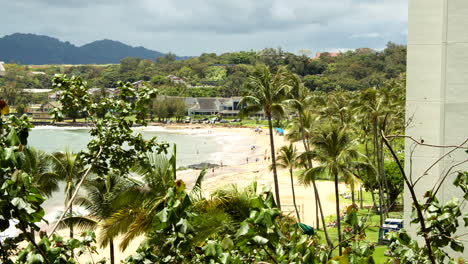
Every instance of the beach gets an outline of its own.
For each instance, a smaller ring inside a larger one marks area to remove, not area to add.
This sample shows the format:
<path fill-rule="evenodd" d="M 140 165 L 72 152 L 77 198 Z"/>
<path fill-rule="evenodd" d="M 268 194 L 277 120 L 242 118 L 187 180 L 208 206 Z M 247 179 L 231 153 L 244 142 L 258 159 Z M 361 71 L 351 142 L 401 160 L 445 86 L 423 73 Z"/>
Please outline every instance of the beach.
<path fill-rule="evenodd" d="M 202 184 L 203 195 L 207 197 L 214 191 L 228 185 L 233 184 L 244 187 L 256 181 L 258 185 L 258 190 L 262 190 L 263 186 L 270 186 L 274 192 L 273 175 L 269 168 L 271 163 L 270 142 L 267 128 L 262 133 L 258 133 L 252 128 L 242 128 L 222 127 L 205 124 L 190 125 L 186 124 L 175 124 L 164 127 L 168 130 L 178 130 L 187 133 L 191 131 L 198 136 L 215 136 L 223 146 L 222 150 L 213 153 L 213 158 L 211 162 L 220 166 L 213 169 L 209 169 Z M 315 221 L 316 215 L 315 201 L 312 187 L 299 184 L 296 177 L 294 181 L 297 205 L 300 211 L 301 222 L 312 226 L 316 225 Z M 278 176 L 282 209 L 285 214 L 295 217 L 289 172 L 284 169 L 278 169 Z M 324 215 L 333 215 L 336 210 L 334 200 L 329 198 L 334 196 L 334 184 L 330 181 L 317 181 L 318 190 L 321 198 Z M 119 252 L 118 247 L 119 239 L 116 239 L 116 264 L 135 252 L 144 237 L 139 237 L 132 242 L 125 252 Z M 178 171 L 177 178 L 185 181 L 189 189 L 191 188 L 201 170 L 188 169 Z M 275 149 L 278 150 L 281 146 L 290 144 L 284 137 L 274 133 Z M 99 256 L 93 255 L 95 261 L 105 258 L 109 258 L 109 248 L 98 248 Z M 64 238 L 68 237 L 68 230 L 60 230 L 59 232 Z M 303 150 L 302 142 L 298 142 L 296 145 L 299 151 Z M 42 225 L 43 229 L 50 231 L 50 226 Z M 154 127 L 142 128 L 142 130 L 155 129 Z M 347 189 L 343 184 L 339 190 Z M 342 208 L 346 205 L 346 201 L 342 201 Z M 82 256 L 84 261 L 88 256 Z M 94 230 L 98 234 L 99 230 Z"/>

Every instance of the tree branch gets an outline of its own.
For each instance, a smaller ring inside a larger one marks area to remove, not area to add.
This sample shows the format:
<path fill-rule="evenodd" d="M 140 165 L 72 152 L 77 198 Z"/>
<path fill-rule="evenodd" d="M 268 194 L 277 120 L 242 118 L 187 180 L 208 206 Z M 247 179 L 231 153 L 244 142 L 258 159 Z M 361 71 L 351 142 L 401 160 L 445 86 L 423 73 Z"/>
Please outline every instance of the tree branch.
<path fill-rule="evenodd" d="M 414 139 L 412 136 L 404 135 L 388 135 L 386 136 L 385 136 L 387 140 L 390 138 L 407 138 L 415 142 L 416 144 L 429 147 L 444 148 L 452 148 L 463 149 L 468 150 L 468 147 L 464 147 L 463 145 L 464 145 L 468 142 L 468 138 L 460 145 L 437 145 L 424 143 L 419 140 Z"/>
<path fill-rule="evenodd" d="M 382 130 L 381 135 L 384 142 L 390 151 L 401 172 L 410 192 L 412 200 L 413 200 L 413 204 L 417 212 L 419 222 L 421 226 L 421 230 L 426 244 L 426 248 L 428 253 L 429 258 L 432 264 L 436 264 L 435 258 L 433 254 L 430 239 L 428 236 L 428 232 L 426 228 L 425 221 L 422 212 L 421 206 L 419 203 L 413 187 L 409 181 L 406 175 L 403 167 L 397 156 L 388 141 Z"/>

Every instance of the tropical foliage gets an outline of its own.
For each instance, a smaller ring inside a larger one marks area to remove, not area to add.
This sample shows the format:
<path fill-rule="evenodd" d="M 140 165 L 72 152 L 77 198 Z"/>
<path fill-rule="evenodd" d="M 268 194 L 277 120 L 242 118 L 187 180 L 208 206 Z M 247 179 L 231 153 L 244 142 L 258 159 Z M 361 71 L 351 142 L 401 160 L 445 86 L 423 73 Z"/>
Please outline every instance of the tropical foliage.
<path fill-rule="evenodd" d="M 398 139 L 391 142 L 383 135 L 400 133 L 404 128 L 404 75 L 373 88 L 356 91 L 338 89 L 328 93 L 310 91 L 300 78 L 278 62 L 282 57 L 273 50 L 266 50 L 266 65 L 257 65 L 245 82 L 246 93 L 242 100 L 243 111 L 263 111 L 269 122 L 274 192 L 267 187 L 260 191 L 255 182 L 244 189 L 234 186 L 223 187 L 210 195 L 203 194 L 203 170 L 191 187 L 177 177 L 176 152 L 166 155 L 168 144 L 158 144 L 155 139 L 146 140 L 132 132 L 133 124 L 146 125 L 150 112 L 149 107 L 157 92 L 154 88 L 146 86 L 136 89 L 129 83 L 118 83 L 120 94 L 114 98 L 103 97 L 97 101 L 87 93 L 87 83 L 76 77 L 56 76 L 52 86 L 63 91 L 59 98 L 64 108 L 52 110 L 57 121 L 63 118 L 63 109 L 71 109 L 88 117 L 93 126 L 90 133 L 93 137 L 86 150 L 76 154 L 64 152 L 47 155 L 27 147 L 28 132 L 31 126 L 26 117 L 0 119 L 0 213 L 0 232 L 13 225 L 22 231 L 22 235 L 0 242 L 0 257 L 3 263 L 13 263 L 12 255 L 18 263 L 76 263 L 76 255 L 96 253 L 95 243 L 110 247 L 111 263 L 114 262 L 114 240 L 119 236 L 124 237 L 118 248 L 125 249 L 137 236 L 144 236 L 145 240 L 135 254 L 126 259 L 125 263 L 374 263 L 375 245 L 367 239 L 368 217 L 358 218 L 358 205 L 340 206 L 340 183 L 349 184 L 353 190 L 360 185 L 378 196 L 368 214 L 378 211 L 381 221 L 397 201 L 402 188 L 401 181 L 414 190 L 402 168 L 402 160 L 394 153 L 403 149 Z M 437 199 L 437 188 L 426 193 L 423 203 L 412 197 L 415 214 L 412 221 L 421 227 L 419 233 L 426 244 L 419 244 L 404 231 L 391 235 L 392 260 L 407 263 L 435 263 L 454 260 L 441 248 L 449 246 L 455 251 L 463 252 L 463 245 L 455 234 L 461 219 L 468 225 L 468 216 L 461 211 L 459 201 L 454 200 L 442 205 Z M 299 214 L 292 218 L 281 212 L 277 168 L 287 168 L 294 194 L 294 171 L 300 169 L 299 181 L 312 186 L 327 244 L 322 244 L 320 235 L 302 232 Z M 40 241 L 36 243 L 33 232 L 45 214 L 40 205 L 60 180 L 65 181 L 67 201 L 64 212 L 54 227 L 66 226 L 84 229 L 98 228 L 98 240 L 93 233 L 83 232 L 81 241 L 74 238 L 65 240 L 55 234 L 40 234 Z M 335 187 L 337 240 L 332 240 L 329 236 L 315 181 L 319 179 L 332 179 Z M 273 134 L 273 119 L 288 119 L 290 145 L 276 149 Z M 468 190 L 466 173 L 460 173 L 453 184 L 465 194 Z M 229 71 L 210 70 L 205 73 L 215 81 L 223 80 Z M 188 79 L 195 77 L 199 68 L 177 69 Z M 71 213 L 73 204 L 87 208 L 87 214 L 81 216 Z M 243 54 L 235 60 L 248 61 L 253 54 Z M 0 100 L 2 115 L 8 112 L 7 104 Z M 29 244 L 20 251 L 17 246 L 22 240 Z M 331 71 L 342 66 L 337 64 L 325 70 Z M 359 51 L 363 58 L 370 54 L 366 51 Z M 169 59 L 158 63 L 171 63 Z M 325 55 L 325 60 L 335 60 Z"/>

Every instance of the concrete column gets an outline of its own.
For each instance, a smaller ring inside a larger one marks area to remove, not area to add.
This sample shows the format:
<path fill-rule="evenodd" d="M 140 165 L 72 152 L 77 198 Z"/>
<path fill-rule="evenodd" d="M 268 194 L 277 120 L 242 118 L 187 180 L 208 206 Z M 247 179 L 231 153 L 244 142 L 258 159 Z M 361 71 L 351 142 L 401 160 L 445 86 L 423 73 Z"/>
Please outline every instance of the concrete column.
<path fill-rule="evenodd" d="M 458 145 L 468 138 L 468 0 L 409 0 L 408 46 L 407 87 L 406 119 L 410 122 L 405 134 L 429 144 L 440 145 Z M 412 141 L 406 139 L 405 162 L 405 168 L 407 175 L 411 175 L 414 181 L 421 176 L 431 165 L 452 148 L 432 148 L 419 146 L 415 148 Z M 447 173 L 453 165 L 467 159 L 468 155 L 459 149 L 435 165 L 420 181 L 416 187 L 417 193 L 422 201 L 424 192 L 430 189 Z M 462 197 L 460 192 L 454 188 L 452 184 L 455 174 L 450 172 L 449 176 L 438 195 L 443 203 L 454 197 Z M 417 226 L 410 226 L 411 206 L 412 202 L 409 192 L 405 190 L 404 200 L 405 220 L 405 227 L 414 234 Z M 467 163 L 452 170 L 453 172 L 459 169 L 468 170 Z M 465 256 L 468 256 L 468 243 L 465 243 Z M 464 205 L 464 211 L 468 211 L 468 206 Z M 460 233 L 467 233 L 466 229 Z"/>

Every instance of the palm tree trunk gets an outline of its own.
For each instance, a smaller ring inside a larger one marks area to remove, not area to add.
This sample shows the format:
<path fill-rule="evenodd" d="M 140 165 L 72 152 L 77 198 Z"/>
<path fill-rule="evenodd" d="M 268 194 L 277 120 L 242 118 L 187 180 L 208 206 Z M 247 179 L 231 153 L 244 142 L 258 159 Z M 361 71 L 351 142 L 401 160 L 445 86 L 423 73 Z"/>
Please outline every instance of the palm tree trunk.
<path fill-rule="evenodd" d="M 279 191 L 279 186 L 277 173 L 276 164 L 275 149 L 274 145 L 273 130 L 272 125 L 271 114 L 267 114 L 268 122 L 269 126 L 270 142 L 271 148 L 272 168 L 274 180 L 275 190 L 276 202 L 279 209 L 281 210 L 281 205 Z"/>
<path fill-rule="evenodd" d="M 318 204 L 318 207 L 320 211 L 320 214 L 324 232 L 327 242 L 330 248 L 333 248 L 333 245 L 329 236 L 326 226 L 325 219 L 322 208 L 321 201 L 319 198 L 318 190 L 316 184 L 315 179 L 313 179 L 312 182 L 315 194 L 316 200 Z"/>
<path fill-rule="evenodd" d="M 325 236 L 328 244 L 331 248 L 332 247 L 332 243 L 330 238 L 329 238 L 326 226 L 325 219 L 323 212 L 319 195 L 315 181 L 315 179 L 312 180 L 314 192 L 316 205 L 316 218 L 317 230 L 318 230 L 320 226 L 319 215 L 318 211 L 320 211 L 320 218 L 321 218 Z M 304 148 L 307 153 L 309 152 L 309 146 L 305 139 L 305 134 L 303 121 L 302 116 L 302 114 L 299 110 L 298 112 L 301 129 L 302 136 L 302 140 L 304 145 Z M 308 167 L 308 168 L 312 168 L 313 164 L 311 159 L 309 155 L 307 155 Z"/>
<path fill-rule="evenodd" d="M 379 214 L 380 226 L 384 225 L 383 224 L 383 202 L 384 204 L 383 198 L 383 194 L 382 181 L 380 173 L 380 162 L 378 156 L 378 146 L 377 125 L 377 121 L 375 118 L 373 121 L 373 134 L 374 154 L 374 160 L 376 160 L 377 164 L 377 179 L 379 190 L 379 206 L 380 206 L 379 210 Z M 380 242 L 380 238 L 379 236 L 379 240 Z"/>
<path fill-rule="evenodd" d="M 362 184 L 360 187 L 360 209 L 363 209 L 363 195 Z"/>
<path fill-rule="evenodd" d="M 293 171 L 294 170 L 290 169 L 290 177 L 292 190 L 293 202 L 295 209 L 298 221 L 299 222 L 301 222 L 299 213 L 296 203 L 295 192 L 293 176 Z"/>
<path fill-rule="evenodd" d="M 341 227 L 340 212 L 339 197 L 338 180 L 338 176 L 335 172 L 334 182 L 335 180 L 335 191 L 336 205 L 337 223 L 338 242 L 339 244 L 339 254 L 341 257 L 342 253 L 342 248 L 341 241 L 342 243 L 341 232 Z"/>
<path fill-rule="evenodd" d="M 74 232 L 73 228 L 73 224 L 71 220 L 70 222 L 69 229 L 70 239 L 73 239 Z M 69 217 L 72 217 L 73 215 L 73 207 L 74 206 L 70 205 L 69 212 Z M 74 257 L 74 251 L 72 248 L 71 252 L 71 256 Z"/>
<path fill-rule="evenodd" d="M 74 233 L 72 221 L 70 221 L 69 230 L 70 238 L 73 238 Z M 71 205 L 69 209 L 69 217 L 72 217 L 73 215 L 73 206 Z"/>
<path fill-rule="evenodd" d="M 320 219 L 318 204 L 318 200 L 316 198 L 315 200 L 316 216 L 316 222 L 317 230 L 321 229 L 320 228 L 320 222 L 319 218 Z M 315 196 L 315 191 L 314 194 Z M 324 228 L 326 228 L 325 226 Z"/>
<path fill-rule="evenodd" d="M 110 258 L 111 264 L 114 264 L 115 263 L 114 250 L 114 246 L 113 239 L 111 238 L 109 243 L 111 244 L 109 244 L 110 250 Z"/>
<path fill-rule="evenodd" d="M 352 205 L 354 206 L 356 204 L 355 201 L 355 190 L 354 186 L 355 187 L 353 183 L 351 186 L 351 191 Z"/>

